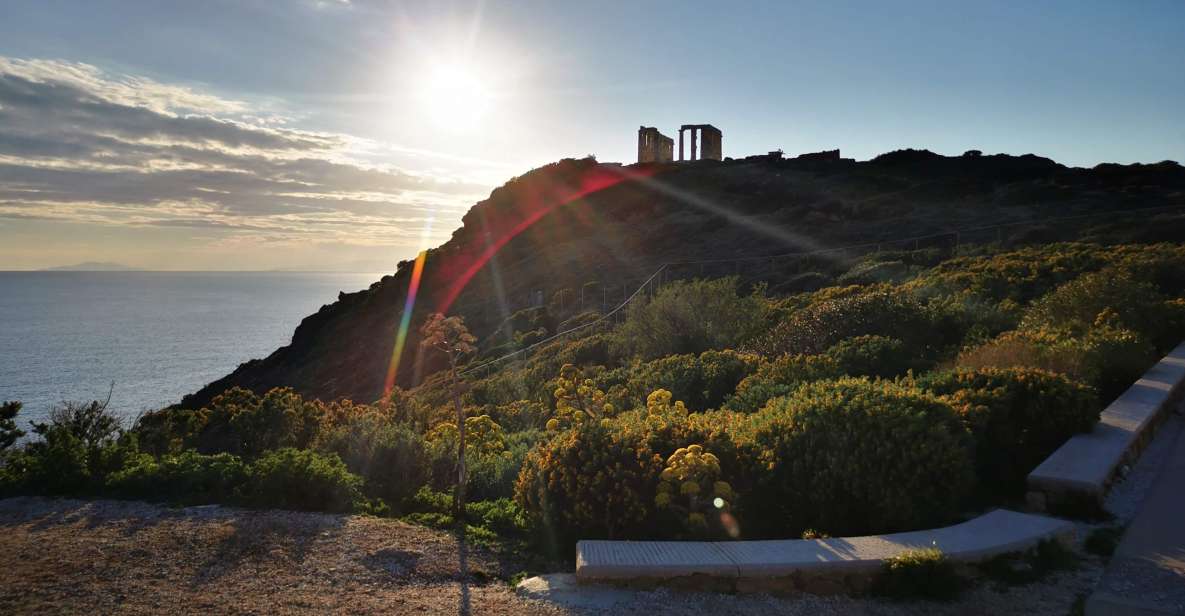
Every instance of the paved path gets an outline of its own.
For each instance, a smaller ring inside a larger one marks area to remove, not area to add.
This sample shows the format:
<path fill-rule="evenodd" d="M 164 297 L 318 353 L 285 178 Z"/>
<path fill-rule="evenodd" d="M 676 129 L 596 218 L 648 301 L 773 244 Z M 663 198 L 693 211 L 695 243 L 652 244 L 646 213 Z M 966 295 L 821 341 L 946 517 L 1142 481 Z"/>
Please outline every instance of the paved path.
<path fill-rule="evenodd" d="M 1138 514 L 1130 525 L 1115 553 L 1098 588 L 1087 603 L 1086 616 L 1120 614 L 1185 614 L 1185 434 L 1180 434 Z"/>

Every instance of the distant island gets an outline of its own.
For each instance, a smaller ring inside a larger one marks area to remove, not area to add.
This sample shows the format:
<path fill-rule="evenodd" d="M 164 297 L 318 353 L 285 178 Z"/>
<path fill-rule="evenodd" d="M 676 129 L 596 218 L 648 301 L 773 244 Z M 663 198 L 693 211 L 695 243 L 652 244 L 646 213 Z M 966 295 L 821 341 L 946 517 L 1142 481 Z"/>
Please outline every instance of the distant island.
<path fill-rule="evenodd" d="M 89 261 L 76 264 L 46 268 L 40 271 L 138 271 L 138 268 L 131 267 L 123 264 L 111 262 L 99 262 Z"/>

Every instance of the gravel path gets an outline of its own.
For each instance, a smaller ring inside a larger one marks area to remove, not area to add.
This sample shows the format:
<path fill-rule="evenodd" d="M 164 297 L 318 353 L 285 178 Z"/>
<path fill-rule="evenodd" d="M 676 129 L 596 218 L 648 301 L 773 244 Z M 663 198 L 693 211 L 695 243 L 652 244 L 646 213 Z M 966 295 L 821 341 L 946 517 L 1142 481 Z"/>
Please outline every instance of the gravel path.
<path fill-rule="evenodd" d="M 360 614 L 385 613 L 530 615 L 563 613 L 558 609 L 517 596 L 505 581 L 517 569 L 478 550 L 465 550 L 464 572 L 456 539 L 445 533 L 386 519 L 273 511 L 250 511 L 217 507 L 171 509 L 143 503 L 15 498 L 0 501 L 0 614 Z"/>

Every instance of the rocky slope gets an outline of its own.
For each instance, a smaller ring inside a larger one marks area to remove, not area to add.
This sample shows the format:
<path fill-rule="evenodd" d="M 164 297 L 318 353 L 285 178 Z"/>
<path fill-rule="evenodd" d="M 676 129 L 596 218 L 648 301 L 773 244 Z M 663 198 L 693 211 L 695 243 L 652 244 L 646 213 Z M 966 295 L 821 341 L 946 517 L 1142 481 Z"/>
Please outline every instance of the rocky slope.
<path fill-rule="evenodd" d="M 892 249 L 894 240 L 938 234 L 917 244 L 941 246 L 997 241 L 1013 244 L 1058 240 L 1133 241 L 1179 240 L 1185 230 L 1185 168 L 1171 161 L 1150 165 L 1101 165 L 1091 169 L 1069 168 L 1035 155 L 943 157 L 924 150 L 901 150 L 866 161 L 748 159 L 660 165 L 602 165 L 590 160 L 565 160 L 516 177 L 471 208 L 449 241 L 428 253 L 396 382 L 409 388 L 438 367 L 419 355 L 415 331 L 428 313 L 438 311 L 462 315 L 486 349 L 508 343 L 509 329 L 501 326 L 515 312 L 542 298 L 550 308 L 545 328 L 575 311 L 615 305 L 661 263 L 773 255 L 872 242 Z M 260 390 L 289 385 L 305 396 L 372 401 L 381 395 L 414 267 L 409 260 L 364 291 L 345 295 L 301 322 L 290 343 L 263 359 L 251 361 L 181 401 L 184 407 L 199 407 L 231 385 Z M 766 280 L 775 292 L 792 290 L 802 267 L 778 270 L 772 263 L 756 272 L 730 262 L 686 267 L 685 275 L 741 275 L 751 281 Z"/>

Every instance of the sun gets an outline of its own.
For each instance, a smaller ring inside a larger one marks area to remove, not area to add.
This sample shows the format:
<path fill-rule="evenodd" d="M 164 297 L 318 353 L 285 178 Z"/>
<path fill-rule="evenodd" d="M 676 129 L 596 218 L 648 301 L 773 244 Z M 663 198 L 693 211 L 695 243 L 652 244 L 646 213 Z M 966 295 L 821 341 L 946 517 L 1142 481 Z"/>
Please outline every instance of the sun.
<path fill-rule="evenodd" d="M 427 115 L 438 128 L 459 131 L 469 131 L 479 127 L 490 111 L 492 96 L 488 85 L 480 76 L 479 72 L 475 67 L 455 64 L 433 66 L 429 72 L 420 92 L 421 102 Z"/>

